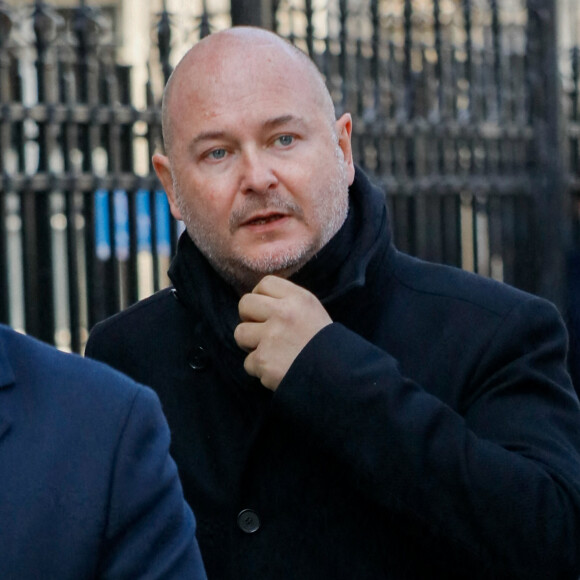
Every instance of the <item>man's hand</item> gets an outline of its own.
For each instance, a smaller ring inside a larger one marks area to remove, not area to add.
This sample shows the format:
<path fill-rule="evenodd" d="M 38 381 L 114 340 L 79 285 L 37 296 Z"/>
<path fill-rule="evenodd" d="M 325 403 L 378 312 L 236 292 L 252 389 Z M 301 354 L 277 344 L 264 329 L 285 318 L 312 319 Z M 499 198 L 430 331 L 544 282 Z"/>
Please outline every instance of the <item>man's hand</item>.
<path fill-rule="evenodd" d="M 266 276 L 256 285 L 251 294 L 243 295 L 239 303 L 239 313 L 242 321 L 235 330 L 234 337 L 239 347 L 249 353 L 244 362 L 244 368 L 249 375 L 258 377 L 266 388 L 275 391 L 298 354 L 316 333 L 333 322 L 322 305 L 313 294 L 287 280 L 273 276 Z"/>

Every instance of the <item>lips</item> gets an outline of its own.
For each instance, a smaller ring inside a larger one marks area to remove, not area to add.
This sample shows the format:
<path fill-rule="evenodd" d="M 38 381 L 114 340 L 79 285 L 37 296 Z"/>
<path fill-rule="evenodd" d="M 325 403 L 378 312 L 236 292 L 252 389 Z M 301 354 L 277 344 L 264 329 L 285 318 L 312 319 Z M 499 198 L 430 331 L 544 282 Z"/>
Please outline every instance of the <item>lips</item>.
<path fill-rule="evenodd" d="M 247 220 L 242 223 L 243 226 L 256 226 L 265 225 L 272 222 L 279 220 L 287 216 L 285 214 L 277 213 L 270 213 L 272 214 L 254 216 Z"/>

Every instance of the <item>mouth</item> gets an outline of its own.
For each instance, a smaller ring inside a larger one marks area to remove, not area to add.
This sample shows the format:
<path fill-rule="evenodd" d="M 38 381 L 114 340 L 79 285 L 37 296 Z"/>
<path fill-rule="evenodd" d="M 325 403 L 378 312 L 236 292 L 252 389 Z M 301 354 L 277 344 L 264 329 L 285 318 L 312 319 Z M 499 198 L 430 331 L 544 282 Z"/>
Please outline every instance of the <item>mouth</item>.
<path fill-rule="evenodd" d="M 260 226 L 268 224 L 282 219 L 286 217 L 286 214 L 278 213 L 269 213 L 271 214 L 266 214 L 254 216 L 240 224 L 243 226 Z"/>

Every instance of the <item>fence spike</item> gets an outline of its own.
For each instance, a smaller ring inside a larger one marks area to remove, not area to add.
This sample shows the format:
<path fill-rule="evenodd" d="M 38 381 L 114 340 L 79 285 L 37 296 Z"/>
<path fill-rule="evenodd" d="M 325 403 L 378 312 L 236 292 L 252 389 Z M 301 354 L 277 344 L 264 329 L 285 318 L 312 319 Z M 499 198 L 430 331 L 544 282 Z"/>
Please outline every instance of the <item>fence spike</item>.
<path fill-rule="evenodd" d="M 14 22 L 12 15 L 12 11 L 6 2 L 0 0 L 0 47 L 4 47 L 7 43 L 9 39 L 10 35 Z"/>
<path fill-rule="evenodd" d="M 170 63 L 171 43 L 172 36 L 171 27 L 171 14 L 167 11 L 166 1 L 163 4 L 163 9 L 159 16 L 159 20 L 157 24 L 157 41 L 160 61 L 165 82 L 167 82 L 172 71 L 172 67 Z"/>

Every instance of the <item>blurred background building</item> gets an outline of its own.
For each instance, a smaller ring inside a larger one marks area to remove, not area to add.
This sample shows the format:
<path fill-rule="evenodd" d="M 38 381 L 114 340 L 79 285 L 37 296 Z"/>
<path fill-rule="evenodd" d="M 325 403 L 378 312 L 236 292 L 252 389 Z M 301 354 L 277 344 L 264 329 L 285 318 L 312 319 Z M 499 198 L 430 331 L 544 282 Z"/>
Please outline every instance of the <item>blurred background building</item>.
<path fill-rule="evenodd" d="M 398 248 L 418 256 L 475 271 L 549 298 L 557 303 L 571 330 L 571 365 L 579 366 L 580 289 L 579 42 L 580 6 L 576 0 L 236 0 L 61 0 L 30 2 L 0 1 L 0 320 L 67 350 L 82 351 L 88 330 L 95 322 L 168 284 L 166 272 L 181 227 L 172 220 L 149 159 L 160 142 L 159 102 L 166 78 L 188 47 L 207 34 L 237 24 L 263 25 L 291 40 L 312 56 L 325 76 L 339 113 L 348 109 L 353 115 L 356 161 L 385 188 Z"/>

